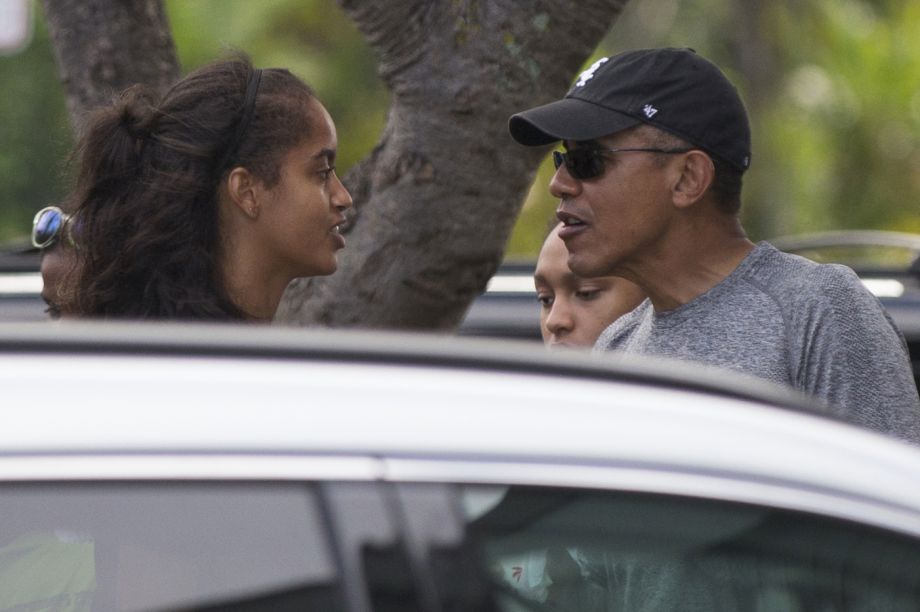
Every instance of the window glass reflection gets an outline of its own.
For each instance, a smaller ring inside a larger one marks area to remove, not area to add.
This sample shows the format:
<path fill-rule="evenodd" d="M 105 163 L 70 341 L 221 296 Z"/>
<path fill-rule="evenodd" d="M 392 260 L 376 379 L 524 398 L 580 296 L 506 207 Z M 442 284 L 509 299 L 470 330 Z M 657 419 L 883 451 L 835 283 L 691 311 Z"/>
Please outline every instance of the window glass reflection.
<path fill-rule="evenodd" d="M 582 612 L 661 611 L 749 611 L 758 612 L 920 610 L 920 541 L 841 521 L 759 507 L 662 496 L 554 489 L 471 487 L 466 495 L 471 537 L 480 542 L 486 567 L 505 594 L 504 610 L 577 610 Z"/>
<path fill-rule="evenodd" d="M 314 492 L 304 485 L 216 484 L 5 485 L 0 490 L 0 610 L 13 609 L 95 610 L 220 609 L 245 602 L 298 601 L 320 604 L 313 609 L 335 610 L 334 589 L 336 573 Z"/>

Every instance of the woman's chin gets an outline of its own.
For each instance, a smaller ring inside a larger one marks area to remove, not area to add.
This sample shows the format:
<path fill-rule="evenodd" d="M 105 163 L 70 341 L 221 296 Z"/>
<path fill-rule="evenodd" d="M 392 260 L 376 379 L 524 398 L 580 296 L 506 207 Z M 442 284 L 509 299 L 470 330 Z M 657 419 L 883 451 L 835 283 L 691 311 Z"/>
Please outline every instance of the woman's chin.
<path fill-rule="evenodd" d="M 334 255 L 329 260 L 320 264 L 314 262 L 314 264 L 310 266 L 305 266 L 301 271 L 300 277 L 329 276 L 336 272 L 338 268 L 338 262 Z"/>

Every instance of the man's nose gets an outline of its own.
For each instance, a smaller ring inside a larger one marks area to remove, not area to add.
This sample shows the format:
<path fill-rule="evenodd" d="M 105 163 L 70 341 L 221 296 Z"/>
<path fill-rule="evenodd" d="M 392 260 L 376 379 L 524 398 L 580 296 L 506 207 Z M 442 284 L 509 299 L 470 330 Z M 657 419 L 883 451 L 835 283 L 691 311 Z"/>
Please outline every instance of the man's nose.
<path fill-rule="evenodd" d="M 564 165 L 559 165 L 549 183 L 549 190 L 552 195 L 557 198 L 562 199 L 575 195 L 580 191 L 581 183 L 572 177 Z"/>

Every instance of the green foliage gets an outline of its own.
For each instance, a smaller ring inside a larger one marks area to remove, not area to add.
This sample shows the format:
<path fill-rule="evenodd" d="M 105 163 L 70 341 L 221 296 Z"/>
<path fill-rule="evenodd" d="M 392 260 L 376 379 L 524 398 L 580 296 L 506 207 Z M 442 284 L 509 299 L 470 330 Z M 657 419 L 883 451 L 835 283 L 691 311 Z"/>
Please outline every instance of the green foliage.
<path fill-rule="evenodd" d="M 285 66 L 310 84 L 333 116 L 339 129 L 339 156 L 337 164 L 341 174 L 366 155 L 379 140 L 389 103 L 388 94 L 377 76 L 374 58 L 360 33 L 332 0 L 274 0 L 270 2 L 253 2 L 249 0 L 165 0 L 182 67 L 185 73 L 234 49 L 247 52 L 258 66 Z M 35 35 L 30 46 L 19 54 L 0 58 L 0 80 L 5 86 L 0 102 L 0 234 L 0 241 L 27 237 L 33 213 L 41 207 L 60 198 L 64 192 L 63 165 L 73 144 L 64 98 L 42 14 L 36 1 Z"/>
<path fill-rule="evenodd" d="M 369 152 L 379 139 L 389 104 L 388 94 L 376 73 L 376 63 L 362 36 L 333 0 L 274 0 L 270 2 L 254 2 L 246 0 L 165 0 L 182 66 L 185 72 L 213 60 L 232 49 L 246 52 L 258 67 L 286 67 L 311 85 L 336 122 L 339 136 L 339 154 L 337 166 L 341 175 Z"/>
<path fill-rule="evenodd" d="M 920 76 L 920 37 L 915 36 L 920 19 L 920 6 L 907 0 L 867 3 L 854 0 L 821 0 L 778 28 L 787 71 L 783 97 L 771 108 L 767 119 L 793 144 L 795 149 L 784 171 L 794 192 L 793 229 L 848 228 L 869 228 L 920 231 Z M 808 47 L 799 43 L 802 52 L 793 55 L 795 41 L 810 40 Z M 785 119 L 791 125 L 780 128 Z"/>
<path fill-rule="evenodd" d="M 0 241 L 26 239 L 28 235 L 32 217 L 39 208 L 60 198 L 63 192 L 61 179 L 62 167 L 71 143 L 70 128 L 62 89 L 54 63 L 48 35 L 39 12 L 37 12 L 34 36 L 30 45 L 17 55 L 0 56 L 0 81 L 3 85 L 3 94 L 0 98 L 0 209 Z"/>
<path fill-rule="evenodd" d="M 690 46 L 718 63 L 739 87 L 753 114 L 754 163 L 745 180 L 744 221 L 754 239 L 802 231 L 859 227 L 920 232 L 920 36 L 920 4 L 914 0 L 630 0 L 624 15 L 590 61 L 631 47 Z M 363 38 L 333 0 L 165 0 L 183 69 L 187 71 L 236 48 L 249 54 L 258 66 L 285 66 L 312 84 L 339 127 L 340 169 L 344 172 L 378 142 L 389 104 L 387 93 L 376 74 L 376 64 Z M 0 113 L 0 240 L 27 234 L 32 212 L 62 195 L 61 169 L 71 144 L 66 111 L 42 15 L 36 4 L 36 28 L 31 46 L 17 55 L 0 57 L 0 77 L 4 85 Z M 508 258 L 533 257 L 541 243 L 556 205 L 546 188 L 553 171 L 548 159 L 542 165 L 507 248 Z M 760 74 L 757 63 L 744 63 L 741 55 L 755 43 L 764 46 L 768 60 Z M 756 42 L 746 38 L 741 19 L 755 19 Z"/>
<path fill-rule="evenodd" d="M 586 67 L 598 57 L 630 48 L 662 46 L 692 47 L 721 66 L 739 88 L 751 111 L 754 146 L 752 167 L 745 177 L 743 221 L 755 240 L 783 234 L 853 228 L 880 229 L 920 232 L 920 35 L 920 4 L 914 0 L 820 0 L 775 2 L 739 0 L 633 0 L 597 53 L 586 61 Z M 509 259 L 535 256 L 546 224 L 557 204 L 546 189 L 552 174 L 544 163 L 507 247 Z M 738 22 L 742 12 L 756 11 L 759 5 L 763 9 L 755 18 L 759 44 L 767 44 L 767 56 L 776 67 L 763 66 L 764 74 L 750 74 L 760 66 L 743 66 L 740 55 L 756 41 L 746 40 Z"/>
<path fill-rule="evenodd" d="M 547 156 L 541 164 L 524 204 L 506 248 L 506 260 L 525 260 L 535 258 L 550 229 L 555 223 L 556 200 L 551 197 L 547 189 L 554 172 L 551 156 Z"/>

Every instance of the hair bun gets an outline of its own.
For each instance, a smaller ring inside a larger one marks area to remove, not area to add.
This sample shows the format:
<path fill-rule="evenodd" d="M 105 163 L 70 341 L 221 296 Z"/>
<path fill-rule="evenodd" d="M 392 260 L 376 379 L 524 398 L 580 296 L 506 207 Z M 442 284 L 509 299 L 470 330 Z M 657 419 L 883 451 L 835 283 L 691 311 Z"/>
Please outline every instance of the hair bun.
<path fill-rule="evenodd" d="M 120 123 L 129 134 L 135 139 L 144 140 L 150 136 L 152 130 L 155 117 L 154 100 L 152 95 L 143 85 L 136 85 L 125 90 L 117 104 L 120 114 Z"/>

